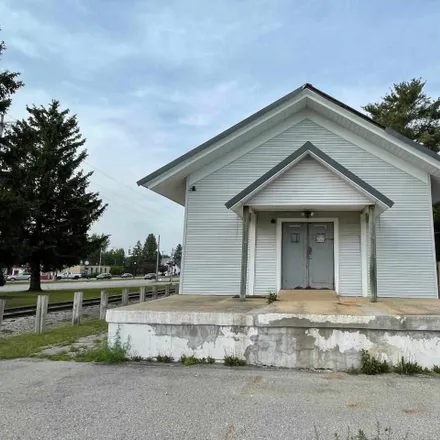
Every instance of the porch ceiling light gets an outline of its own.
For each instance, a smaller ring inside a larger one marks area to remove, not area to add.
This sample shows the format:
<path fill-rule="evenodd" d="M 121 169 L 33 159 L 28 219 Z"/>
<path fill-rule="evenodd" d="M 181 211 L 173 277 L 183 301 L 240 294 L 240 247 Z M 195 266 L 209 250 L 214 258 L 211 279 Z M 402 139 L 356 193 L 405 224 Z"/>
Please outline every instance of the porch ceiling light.
<path fill-rule="evenodd" d="M 302 211 L 301 214 L 303 217 L 309 218 L 314 216 L 314 212 L 312 211 Z"/>

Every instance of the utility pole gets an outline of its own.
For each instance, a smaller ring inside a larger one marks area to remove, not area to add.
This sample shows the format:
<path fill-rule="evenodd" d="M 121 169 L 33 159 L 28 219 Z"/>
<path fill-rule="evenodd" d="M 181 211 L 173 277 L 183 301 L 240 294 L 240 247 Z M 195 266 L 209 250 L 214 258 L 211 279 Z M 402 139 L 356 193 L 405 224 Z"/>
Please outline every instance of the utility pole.
<path fill-rule="evenodd" d="M 99 263 L 99 270 L 101 274 L 101 265 L 102 251 L 102 247 L 100 247 Z"/>
<path fill-rule="evenodd" d="M 4 138 L 3 137 L 3 133 L 5 125 L 4 119 L 6 114 L 2 113 L 0 115 L 0 139 Z"/>
<path fill-rule="evenodd" d="M 160 258 L 160 235 L 158 235 L 157 248 L 156 268 L 156 281 L 158 281 L 159 268 Z"/>

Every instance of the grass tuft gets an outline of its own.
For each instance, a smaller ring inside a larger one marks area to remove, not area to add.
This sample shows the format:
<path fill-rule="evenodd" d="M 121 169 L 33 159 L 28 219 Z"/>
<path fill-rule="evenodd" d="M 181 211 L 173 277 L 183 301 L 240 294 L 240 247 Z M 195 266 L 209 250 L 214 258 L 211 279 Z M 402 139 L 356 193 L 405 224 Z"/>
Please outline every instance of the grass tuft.
<path fill-rule="evenodd" d="M 238 358 L 237 356 L 227 355 L 225 355 L 224 358 L 224 365 L 227 366 L 245 366 L 246 364 L 246 360 Z"/>
<path fill-rule="evenodd" d="M 360 370 L 361 373 L 369 375 L 374 375 L 388 373 L 390 370 L 390 368 L 386 361 L 381 362 L 371 355 L 366 350 L 362 350 Z"/>
<path fill-rule="evenodd" d="M 211 364 L 215 363 L 215 359 L 211 357 L 204 358 L 197 358 L 197 357 L 193 355 L 189 356 L 185 355 L 182 355 L 179 361 L 183 364 L 183 365 L 188 366 L 199 364 Z"/>
<path fill-rule="evenodd" d="M 170 363 L 174 361 L 173 357 L 166 355 L 159 355 L 157 356 L 156 357 L 156 361 L 159 362 L 166 363 Z"/>
<path fill-rule="evenodd" d="M 117 333 L 114 343 L 110 346 L 106 341 L 99 346 L 77 354 L 73 359 L 80 362 L 100 362 L 112 364 L 126 362 L 129 360 L 128 353 L 130 346 L 129 341 L 121 344 L 119 333 Z"/>
<path fill-rule="evenodd" d="M 431 371 L 424 368 L 417 363 L 418 362 L 405 361 L 404 357 L 402 357 L 398 364 L 394 366 L 394 367 L 393 371 L 399 374 L 405 375 L 409 375 L 425 373 L 429 373 Z"/>

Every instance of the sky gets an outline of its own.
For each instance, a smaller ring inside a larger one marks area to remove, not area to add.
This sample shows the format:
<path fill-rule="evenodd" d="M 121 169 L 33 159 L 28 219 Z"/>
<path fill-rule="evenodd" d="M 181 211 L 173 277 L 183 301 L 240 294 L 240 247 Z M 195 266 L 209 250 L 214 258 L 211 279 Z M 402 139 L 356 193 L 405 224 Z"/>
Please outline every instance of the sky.
<path fill-rule="evenodd" d="M 94 172 L 90 185 L 109 205 L 103 217 L 93 227 L 93 232 L 111 234 L 111 246 L 128 249 L 151 233 L 161 234 L 161 251 L 168 252 L 182 241 L 183 207 L 135 184 L 139 179 L 307 82 L 358 109 L 363 105 L 380 99 L 394 83 L 420 76 L 427 81 L 426 90 L 433 97 L 440 96 L 440 1 L 420 1 L 280 0 L 142 0 L 1 0 L 0 5 L 0 38 L 5 40 L 8 49 L 1 60 L 0 67 L 21 72 L 25 87 L 16 96 L 5 120 L 10 121 L 26 116 L 25 105 L 47 105 L 53 98 L 77 115 L 89 155 L 83 168 Z"/>

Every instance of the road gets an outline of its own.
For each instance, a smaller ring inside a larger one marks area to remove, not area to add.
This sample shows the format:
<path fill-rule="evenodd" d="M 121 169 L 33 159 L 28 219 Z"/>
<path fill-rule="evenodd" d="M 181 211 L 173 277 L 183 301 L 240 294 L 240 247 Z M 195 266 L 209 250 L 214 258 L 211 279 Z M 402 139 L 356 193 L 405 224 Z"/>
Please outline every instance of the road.
<path fill-rule="evenodd" d="M 320 440 L 334 439 L 335 431 L 345 440 L 348 426 L 352 431 L 362 428 L 369 434 L 375 432 L 377 420 L 383 428 L 390 427 L 395 431 L 392 440 L 400 439 L 408 432 L 408 439 L 438 439 L 440 430 L 440 377 L 404 377 L 393 375 L 375 376 L 351 376 L 339 373 L 316 373 L 285 370 L 246 368 L 229 369 L 222 366 L 197 366 L 193 367 L 133 364 L 109 365 L 31 360 L 0 361 L 0 399 L 1 405 L 0 430 L 2 440 L 23 439 L 92 439 L 125 439 L 228 440 L 287 439 L 316 440 L 314 429 L 318 430 Z"/>
<path fill-rule="evenodd" d="M 115 279 L 111 280 L 72 280 L 64 282 L 52 282 L 42 283 L 42 290 L 59 290 L 82 289 L 92 288 L 96 289 L 100 289 L 114 287 L 138 287 L 154 283 L 154 281 L 141 279 Z M 29 286 L 27 283 L 21 283 L 7 282 L 6 285 L 0 288 L 0 294 L 3 292 L 15 292 L 28 290 Z M 163 278 L 163 280 L 169 280 L 169 278 Z M 176 278 L 174 282 L 178 282 Z"/>

